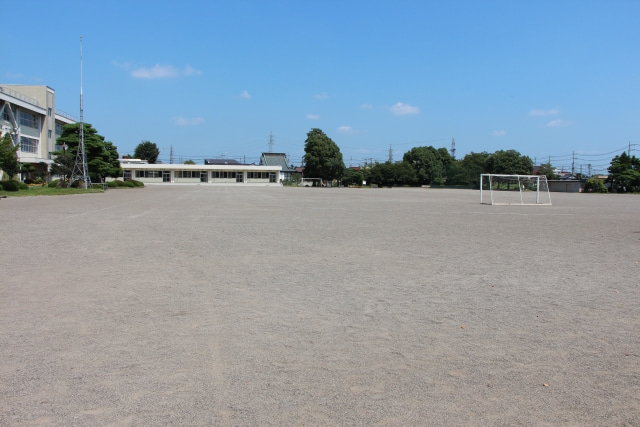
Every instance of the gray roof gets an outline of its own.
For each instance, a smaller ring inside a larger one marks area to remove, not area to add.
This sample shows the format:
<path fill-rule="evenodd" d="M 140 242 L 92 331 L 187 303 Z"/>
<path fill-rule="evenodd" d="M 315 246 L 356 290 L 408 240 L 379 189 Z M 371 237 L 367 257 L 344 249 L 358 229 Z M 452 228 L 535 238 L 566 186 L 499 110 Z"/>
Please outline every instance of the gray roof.
<path fill-rule="evenodd" d="M 295 171 L 295 169 L 291 168 L 289 164 L 285 153 L 262 153 L 260 161 L 260 165 L 271 166 L 281 166 L 282 171 Z"/>
<path fill-rule="evenodd" d="M 229 159 L 205 159 L 204 162 L 205 165 L 242 165 L 237 160 Z"/>

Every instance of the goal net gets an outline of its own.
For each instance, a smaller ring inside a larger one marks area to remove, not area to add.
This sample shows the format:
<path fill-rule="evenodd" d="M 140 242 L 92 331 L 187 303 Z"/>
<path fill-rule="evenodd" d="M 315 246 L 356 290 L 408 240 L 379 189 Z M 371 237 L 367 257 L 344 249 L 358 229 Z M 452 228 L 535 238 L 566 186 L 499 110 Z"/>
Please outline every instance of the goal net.
<path fill-rule="evenodd" d="M 551 201 L 546 176 L 542 175 L 511 175 L 489 174 L 481 174 L 480 184 L 481 204 L 502 205 L 551 205 Z"/>

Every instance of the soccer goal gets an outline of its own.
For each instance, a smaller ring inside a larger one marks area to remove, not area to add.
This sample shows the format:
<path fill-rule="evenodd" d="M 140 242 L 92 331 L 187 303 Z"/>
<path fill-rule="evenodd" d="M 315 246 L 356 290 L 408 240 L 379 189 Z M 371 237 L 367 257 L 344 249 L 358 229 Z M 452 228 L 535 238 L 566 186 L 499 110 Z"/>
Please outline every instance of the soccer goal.
<path fill-rule="evenodd" d="M 542 175 L 511 175 L 489 174 L 481 174 L 480 184 L 481 204 L 502 205 L 551 205 L 551 201 L 546 176 Z"/>

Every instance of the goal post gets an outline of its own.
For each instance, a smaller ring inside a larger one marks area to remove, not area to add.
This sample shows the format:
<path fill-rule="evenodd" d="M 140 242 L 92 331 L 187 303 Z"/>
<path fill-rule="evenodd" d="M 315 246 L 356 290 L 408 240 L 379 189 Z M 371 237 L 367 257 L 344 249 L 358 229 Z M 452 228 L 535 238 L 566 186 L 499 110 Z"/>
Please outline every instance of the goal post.
<path fill-rule="evenodd" d="M 517 175 L 495 174 L 481 174 L 480 179 L 480 189 L 481 203 L 493 205 L 551 205 L 549 189 L 546 176 L 542 175 Z"/>

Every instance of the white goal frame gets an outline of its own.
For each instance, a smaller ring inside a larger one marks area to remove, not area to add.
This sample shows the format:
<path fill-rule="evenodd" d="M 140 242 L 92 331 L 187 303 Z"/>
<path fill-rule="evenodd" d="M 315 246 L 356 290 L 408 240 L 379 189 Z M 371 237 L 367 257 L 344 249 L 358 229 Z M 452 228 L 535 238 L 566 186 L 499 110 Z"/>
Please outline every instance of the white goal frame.
<path fill-rule="evenodd" d="M 548 183 L 545 175 L 519 175 L 497 174 L 480 174 L 480 192 L 481 204 L 500 205 L 551 205 L 551 201 Z"/>

